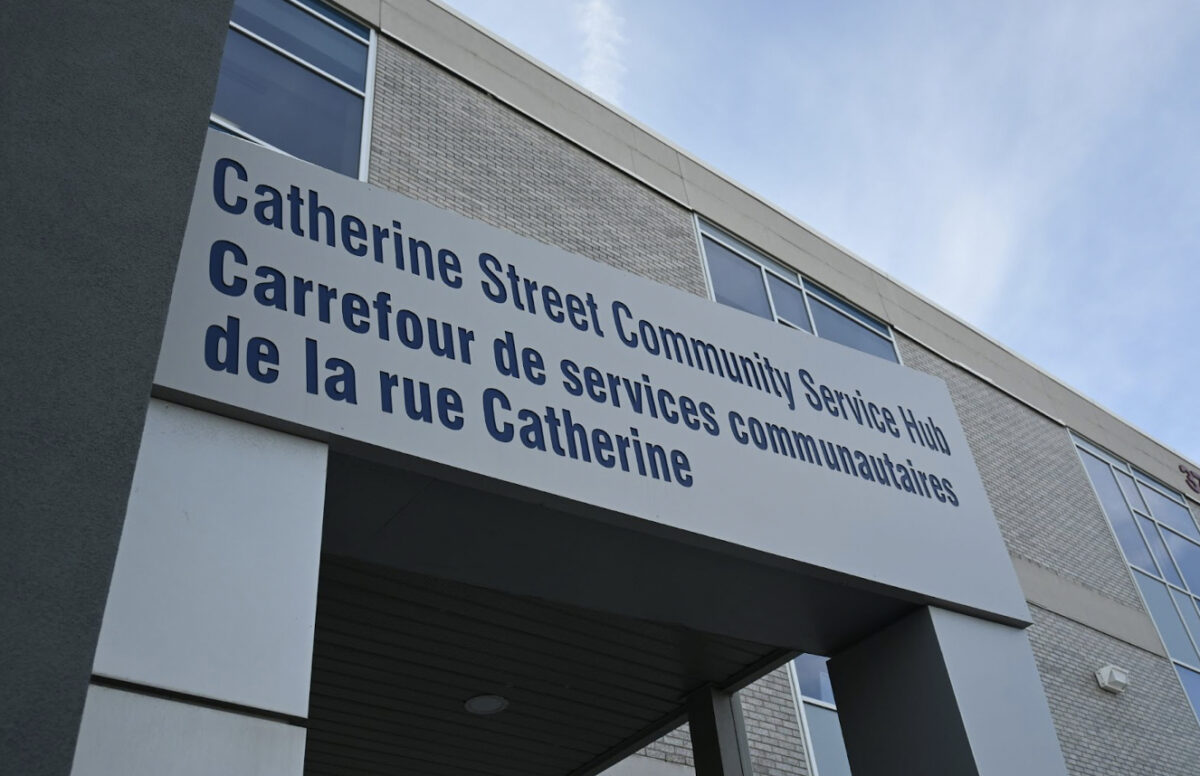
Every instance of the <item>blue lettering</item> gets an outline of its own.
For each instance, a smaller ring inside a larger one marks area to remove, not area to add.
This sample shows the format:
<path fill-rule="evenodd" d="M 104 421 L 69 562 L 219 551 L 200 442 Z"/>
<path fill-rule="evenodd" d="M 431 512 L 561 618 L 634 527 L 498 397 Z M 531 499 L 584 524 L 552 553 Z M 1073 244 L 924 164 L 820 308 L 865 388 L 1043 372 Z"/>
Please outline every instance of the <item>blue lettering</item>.
<path fill-rule="evenodd" d="M 631 334 L 627 336 L 622 326 L 620 318 L 622 314 L 631 321 L 633 320 L 632 313 L 628 306 L 618 300 L 614 300 L 611 306 L 615 326 L 618 332 L 619 339 L 627 346 L 633 348 L 637 348 L 637 340 L 635 335 Z"/>
<path fill-rule="evenodd" d="M 248 341 L 247 354 L 247 365 L 248 371 L 252 378 L 263 383 L 274 383 L 278 377 L 279 371 L 275 368 L 279 363 L 279 349 L 271 340 L 261 337 L 253 337 Z M 267 367 L 263 368 L 264 363 Z"/>
<path fill-rule="evenodd" d="M 478 262 L 480 269 L 486 275 L 487 280 L 481 281 L 481 286 L 486 297 L 490 300 L 497 303 L 504 303 L 508 297 L 505 287 L 497 273 L 501 270 L 500 260 L 486 252 L 479 255 Z"/>
<path fill-rule="evenodd" d="M 749 435 L 744 431 L 745 421 L 736 411 L 730 411 L 728 415 L 730 428 L 735 440 L 744 445 L 748 444 L 750 440 Z M 740 425 L 743 430 L 738 430 Z"/>
<path fill-rule="evenodd" d="M 216 290 L 224 294 L 235 297 L 243 294 L 248 286 L 244 278 L 235 276 L 231 282 L 226 282 L 224 274 L 224 258 L 232 252 L 234 264 L 248 265 L 246 254 L 241 247 L 227 240 L 216 240 L 210 249 L 209 272 L 210 282 Z"/>
<path fill-rule="evenodd" d="M 233 214 L 240 214 L 244 212 L 247 206 L 247 200 L 243 197 L 239 196 L 234 199 L 232 203 L 226 198 L 226 182 L 228 170 L 232 170 L 239 181 L 248 181 L 248 176 L 244 167 L 236 161 L 229 158 L 221 158 L 216 163 L 214 168 L 213 189 L 214 201 L 223 211 Z"/>
<path fill-rule="evenodd" d="M 563 384 L 564 389 L 571 395 L 578 397 L 582 395 L 583 387 L 579 375 L 579 365 L 568 359 L 563 359 L 560 363 L 560 370 L 564 377 Z"/>
<path fill-rule="evenodd" d="M 511 442 L 514 437 L 514 426 L 508 422 L 497 425 L 496 413 L 495 409 L 497 405 L 503 410 L 507 411 L 511 410 L 511 405 L 504 393 L 497 389 L 489 388 L 483 392 L 483 406 L 485 425 L 489 434 L 498 441 L 505 443 Z"/>
<path fill-rule="evenodd" d="M 811 374 L 806 370 L 800 368 L 799 375 L 801 382 L 805 389 L 806 400 L 813 409 L 819 411 L 824 407 L 815 386 L 815 381 Z"/>

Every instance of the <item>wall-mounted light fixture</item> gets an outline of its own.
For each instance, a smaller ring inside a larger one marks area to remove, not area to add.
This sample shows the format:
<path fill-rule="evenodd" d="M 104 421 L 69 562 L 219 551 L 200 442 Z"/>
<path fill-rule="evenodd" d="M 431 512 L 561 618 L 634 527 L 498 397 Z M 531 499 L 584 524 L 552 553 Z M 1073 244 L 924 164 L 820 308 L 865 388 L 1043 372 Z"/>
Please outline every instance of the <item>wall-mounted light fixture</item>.
<path fill-rule="evenodd" d="M 1110 664 L 1102 667 L 1095 672 L 1096 679 L 1100 688 L 1111 693 L 1120 694 L 1129 686 L 1129 675 L 1126 669 Z"/>

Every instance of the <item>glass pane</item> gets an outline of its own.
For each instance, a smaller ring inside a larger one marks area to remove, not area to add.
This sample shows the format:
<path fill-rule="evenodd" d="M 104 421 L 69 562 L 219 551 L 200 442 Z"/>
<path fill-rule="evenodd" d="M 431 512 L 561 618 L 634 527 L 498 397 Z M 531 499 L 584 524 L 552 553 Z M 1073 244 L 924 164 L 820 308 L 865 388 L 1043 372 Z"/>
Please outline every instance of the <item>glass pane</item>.
<path fill-rule="evenodd" d="M 850 769 L 837 713 L 833 711 L 805 703 L 805 713 L 811 739 L 813 753 L 820 776 L 851 776 Z"/>
<path fill-rule="evenodd" d="M 1136 571 L 1134 576 L 1140 587 L 1149 609 L 1163 639 L 1168 652 L 1172 658 L 1194 665 L 1200 665 L 1200 658 L 1187 635 L 1180 617 L 1164 584 Z"/>
<path fill-rule="evenodd" d="M 1132 477 L 1125 473 L 1114 469 L 1115 474 L 1121 489 L 1132 507 L 1145 513 L 1148 513 L 1148 509 L 1145 504 Z"/>
<path fill-rule="evenodd" d="M 885 337 L 889 334 L 888 327 L 885 323 L 848 303 L 810 282 L 806 282 L 805 286 L 810 294 L 835 309 L 839 310 L 868 328 Z"/>
<path fill-rule="evenodd" d="M 861 324 L 849 318 L 815 297 L 810 297 L 813 320 L 817 335 L 821 337 L 894 362 L 898 362 L 892 343 Z"/>
<path fill-rule="evenodd" d="M 1170 550 L 1176 561 L 1189 589 L 1194 593 L 1200 594 L 1200 546 L 1186 540 L 1173 532 L 1166 530 L 1163 535 Z"/>
<path fill-rule="evenodd" d="M 283 0 L 236 0 L 231 20 L 343 81 L 360 89 L 365 89 L 368 49 L 364 43 L 348 36 L 303 10 Z"/>
<path fill-rule="evenodd" d="M 316 13 L 336 24 L 340 27 L 365 40 L 369 40 L 369 31 L 367 27 L 315 0 L 295 0 L 300 4 L 312 10 Z"/>
<path fill-rule="evenodd" d="M 811 333 L 811 327 L 804 301 L 803 292 L 798 288 L 767 272 L 768 283 L 776 314 L 795 326 Z"/>
<path fill-rule="evenodd" d="M 1200 532 L 1187 509 L 1181 505 L 1167 498 L 1150 488 L 1142 486 L 1141 490 L 1154 518 L 1187 536 L 1200 541 Z"/>
<path fill-rule="evenodd" d="M 809 654 L 803 654 L 795 659 L 793 663 L 801 693 L 805 697 L 831 704 L 835 703 L 827 669 L 828 658 Z"/>
<path fill-rule="evenodd" d="M 769 319 L 773 320 L 762 277 L 762 272 L 759 266 L 741 257 L 714 241 L 704 237 L 703 242 L 716 299 L 720 303 Z"/>
<path fill-rule="evenodd" d="M 787 267 L 724 230 L 706 221 L 701 221 L 701 229 L 705 237 L 714 238 L 734 247 L 742 254 L 749 257 L 754 261 L 776 272 L 781 276 L 795 280 L 799 277 L 796 271 Z"/>
<path fill-rule="evenodd" d="M 1171 583 L 1182 587 L 1183 583 L 1168 553 L 1156 526 L 1153 521 L 1139 516 L 1138 520 L 1141 526 L 1145 537 L 1157 562 L 1163 578 Z"/>
<path fill-rule="evenodd" d="M 1081 458 L 1122 548 L 1130 564 L 1150 570 L 1155 569 L 1150 554 L 1137 528 L 1133 515 L 1129 510 L 1122 496 L 1110 466 L 1105 462 L 1085 451 L 1080 449 Z"/>
<path fill-rule="evenodd" d="M 1194 644 L 1200 645 L 1200 615 L 1198 615 L 1192 598 L 1186 594 L 1172 589 L 1171 593 L 1178 607 L 1184 621 L 1193 638 Z"/>
<path fill-rule="evenodd" d="M 357 177 L 364 100 L 231 29 L 228 35 L 214 102 L 213 112 L 233 125 L 287 153 L 353 177 Z"/>
<path fill-rule="evenodd" d="M 1181 666 L 1175 666 L 1187 694 L 1190 702 L 1196 714 L 1200 717 L 1200 673 L 1193 671 Z"/>

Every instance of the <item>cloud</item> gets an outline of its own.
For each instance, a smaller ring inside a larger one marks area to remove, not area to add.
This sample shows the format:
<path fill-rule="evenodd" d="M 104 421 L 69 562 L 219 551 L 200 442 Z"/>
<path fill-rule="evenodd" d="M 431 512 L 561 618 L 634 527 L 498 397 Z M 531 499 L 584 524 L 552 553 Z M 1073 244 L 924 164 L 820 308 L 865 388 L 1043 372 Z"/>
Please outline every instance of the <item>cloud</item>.
<path fill-rule="evenodd" d="M 583 36 L 583 57 L 581 65 L 581 84 L 613 104 L 619 104 L 622 90 L 622 80 L 626 70 L 622 52 L 625 41 L 623 31 L 625 20 L 610 0 L 585 0 L 577 9 L 576 25 Z"/>

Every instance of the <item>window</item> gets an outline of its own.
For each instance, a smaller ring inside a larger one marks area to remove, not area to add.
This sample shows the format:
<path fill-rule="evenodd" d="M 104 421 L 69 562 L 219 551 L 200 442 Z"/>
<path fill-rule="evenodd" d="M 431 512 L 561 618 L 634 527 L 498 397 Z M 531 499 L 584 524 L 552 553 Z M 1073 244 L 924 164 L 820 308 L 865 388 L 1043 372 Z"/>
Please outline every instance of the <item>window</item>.
<path fill-rule="evenodd" d="M 372 30 L 313 0 L 235 0 L 224 50 L 210 124 L 216 128 L 353 177 L 365 175 L 373 65 Z"/>
<path fill-rule="evenodd" d="M 862 311 L 709 223 L 699 219 L 700 237 L 714 299 L 721 303 L 779 323 L 787 327 L 801 330 L 894 362 L 899 362 L 892 334 L 887 324 Z"/>
<path fill-rule="evenodd" d="M 851 776 L 850 768 L 827 669 L 827 658 L 804 653 L 792 662 L 792 671 L 797 692 L 799 716 L 805 739 L 813 776 Z"/>
<path fill-rule="evenodd" d="M 1155 623 L 1195 712 L 1200 720 L 1200 529 L 1182 496 L 1102 450 L 1076 437 L 1077 449 L 1151 616 Z"/>

